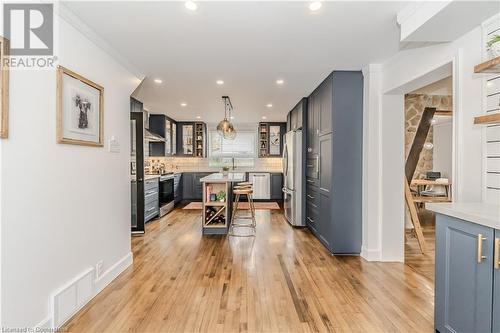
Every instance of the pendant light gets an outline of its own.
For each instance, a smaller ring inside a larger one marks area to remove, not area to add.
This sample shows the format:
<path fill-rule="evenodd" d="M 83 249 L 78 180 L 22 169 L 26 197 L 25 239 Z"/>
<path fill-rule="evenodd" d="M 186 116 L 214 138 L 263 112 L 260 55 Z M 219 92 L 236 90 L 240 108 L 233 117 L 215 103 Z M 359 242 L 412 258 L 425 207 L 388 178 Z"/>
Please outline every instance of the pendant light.
<path fill-rule="evenodd" d="M 236 130 L 235 130 L 233 125 L 228 119 L 228 113 L 230 118 L 230 116 L 233 109 L 232 104 L 229 97 L 227 96 L 222 96 L 223 102 L 224 100 L 225 115 L 223 120 L 218 124 L 217 129 L 218 133 L 224 138 L 226 139 L 233 140 L 236 136 Z"/>

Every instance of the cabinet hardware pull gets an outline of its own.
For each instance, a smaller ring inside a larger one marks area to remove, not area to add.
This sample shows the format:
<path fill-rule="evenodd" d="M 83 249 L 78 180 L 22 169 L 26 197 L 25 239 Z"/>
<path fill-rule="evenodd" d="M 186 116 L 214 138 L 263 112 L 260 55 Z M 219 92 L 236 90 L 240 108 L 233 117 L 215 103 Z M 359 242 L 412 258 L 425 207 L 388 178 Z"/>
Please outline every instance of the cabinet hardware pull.
<path fill-rule="evenodd" d="M 314 181 L 309 179 L 307 179 L 307 182 L 312 183 L 314 183 Z"/>
<path fill-rule="evenodd" d="M 148 212 L 152 211 L 156 209 L 155 207 L 152 207 L 148 209 L 147 212 Z"/>
<path fill-rule="evenodd" d="M 314 165 L 308 164 L 307 167 L 310 168 L 314 167 Z"/>
<path fill-rule="evenodd" d="M 486 239 L 482 234 L 478 234 L 477 243 L 477 261 L 479 264 L 482 263 L 483 259 L 486 259 L 486 256 L 483 255 L 483 241 L 487 240 Z"/>
<path fill-rule="evenodd" d="M 320 157 L 318 154 L 316 157 L 317 161 L 316 162 L 316 172 L 319 177 L 320 169 Z"/>
<path fill-rule="evenodd" d="M 311 199 L 314 199 L 315 197 L 308 194 L 307 193 L 307 197 Z"/>
<path fill-rule="evenodd" d="M 494 251 L 494 268 L 496 269 L 500 269 L 500 238 L 495 238 L 495 242 L 494 246 L 495 250 Z"/>
<path fill-rule="evenodd" d="M 309 217 L 306 218 L 312 223 L 314 223 L 314 220 Z"/>

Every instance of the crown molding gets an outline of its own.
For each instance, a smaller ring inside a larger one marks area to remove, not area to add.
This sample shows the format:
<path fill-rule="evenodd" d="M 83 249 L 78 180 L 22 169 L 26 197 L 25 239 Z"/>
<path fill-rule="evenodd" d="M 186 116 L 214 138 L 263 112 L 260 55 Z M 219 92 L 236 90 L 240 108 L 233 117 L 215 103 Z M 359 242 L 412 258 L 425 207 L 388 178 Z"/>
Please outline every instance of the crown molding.
<path fill-rule="evenodd" d="M 101 37 L 71 10 L 63 2 L 59 2 L 58 6 L 54 7 L 58 16 L 76 29 L 97 46 L 109 55 L 135 76 L 141 80 L 145 79 L 145 74 L 135 66 L 127 59 L 123 56 L 105 40 Z"/>

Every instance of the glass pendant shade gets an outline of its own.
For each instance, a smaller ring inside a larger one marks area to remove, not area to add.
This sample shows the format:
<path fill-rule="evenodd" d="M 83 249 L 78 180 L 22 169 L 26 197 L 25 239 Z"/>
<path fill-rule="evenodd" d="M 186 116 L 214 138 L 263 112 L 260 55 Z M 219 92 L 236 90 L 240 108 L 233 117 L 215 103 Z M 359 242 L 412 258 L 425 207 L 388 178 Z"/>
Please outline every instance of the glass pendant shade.
<path fill-rule="evenodd" d="M 232 123 L 228 121 L 227 116 L 228 112 L 231 113 L 232 107 L 231 103 L 230 102 L 229 97 L 225 96 L 223 96 L 223 98 L 225 106 L 225 116 L 223 120 L 218 124 L 217 129 L 219 135 L 226 139 L 233 140 L 236 136 L 236 131 Z"/>

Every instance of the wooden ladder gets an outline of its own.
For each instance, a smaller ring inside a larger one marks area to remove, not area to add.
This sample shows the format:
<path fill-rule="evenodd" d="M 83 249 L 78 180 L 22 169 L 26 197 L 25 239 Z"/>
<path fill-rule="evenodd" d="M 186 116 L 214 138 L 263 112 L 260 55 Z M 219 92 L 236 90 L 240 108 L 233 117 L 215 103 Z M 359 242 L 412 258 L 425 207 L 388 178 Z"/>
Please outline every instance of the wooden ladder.
<path fill-rule="evenodd" d="M 405 170 L 405 195 L 406 203 L 410 212 L 411 220 L 416 234 L 420 249 L 422 254 L 424 254 L 426 250 L 425 240 L 414 200 L 409 185 L 416 170 L 420 155 L 431 127 L 431 120 L 437 112 L 443 112 L 436 109 L 437 108 L 427 107 L 424 110 L 411 147 L 406 161 Z"/>
<path fill-rule="evenodd" d="M 409 186 L 408 181 L 405 176 L 404 182 L 405 184 L 405 193 L 406 203 L 410 212 L 411 220 L 416 234 L 420 249 L 422 254 L 425 254 L 426 249 L 426 245 L 425 240 L 420 222 L 413 197 Z"/>

